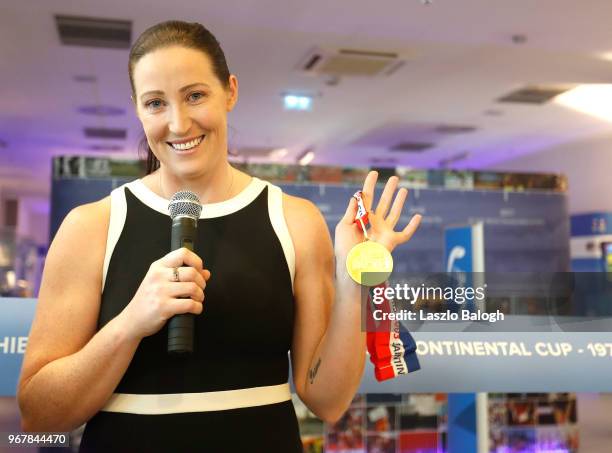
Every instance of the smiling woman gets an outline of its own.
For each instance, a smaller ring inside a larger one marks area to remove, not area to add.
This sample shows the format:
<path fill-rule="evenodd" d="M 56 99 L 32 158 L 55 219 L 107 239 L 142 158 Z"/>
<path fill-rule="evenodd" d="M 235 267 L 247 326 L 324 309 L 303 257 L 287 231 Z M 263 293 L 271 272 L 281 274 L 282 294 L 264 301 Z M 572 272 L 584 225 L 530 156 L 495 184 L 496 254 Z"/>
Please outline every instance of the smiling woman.
<path fill-rule="evenodd" d="M 159 172 L 159 192 L 164 187 L 163 195 L 174 193 L 179 189 L 179 180 L 185 189 L 183 179 L 191 180 L 191 189 L 202 186 L 213 190 L 201 194 L 204 201 L 216 201 L 227 193 L 219 194 L 214 188 L 229 187 L 222 182 L 232 174 L 227 158 L 227 113 L 233 109 L 238 97 L 238 85 L 236 77 L 229 73 L 223 52 L 214 36 L 203 27 L 196 24 L 178 26 L 172 21 L 152 30 L 147 30 L 133 46 L 128 66 L 133 100 L 147 139 L 147 153 L 149 172 L 155 169 Z M 247 182 L 242 178 L 243 185 Z"/>
<path fill-rule="evenodd" d="M 64 221 L 48 252 L 35 319 L 26 351 L 18 392 L 24 431 L 66 431 L 87 422 L 80 451 L 111 452 L 299 452 L 303 450 L 288 384 L 289 351 L 295 391 L 308 408 L 323 420 L 334 422 L 344 413 L 360 384 L 365 358 L 365 333 L 361 331 L 360 288 L 347 274 L 345 264 L 349 250 L 364 239 L 355 221 L 358 206 L 352 198 L 335 231 L 335 253 L 323 216 L 311 202 L 283 194 L 280 188 L 232 168 L 227 159 L 227 116 L 238 100 L 238 80 L 230 73 L 217 39 L 200 24 L 170 21 L 146 29 L 133 46 L 128 65 L 134 105 L 146 136 L 149 167 L 147 176 L 115 189 L 108 198 L 74 209 Z M 411 238 L 420 221 L 418 214 L 402 231 L 394 232 L 408 192 L 402 188 L 396 193 L 398 179 L 390 178 L 374 211 L 370 211 L 377 174 L 372 171 L 364 181 L 363 198 L 371 226 L 368 236 L 390 250 Z M 179 190 L 192 190 L 203 203 L 193 252 L 184 248 L 168 253 L 170 242 L 169 197 Z M 167 354 L 167 319 L 182 313 L 195 314 L 194 353 L 178 358 Z"/>

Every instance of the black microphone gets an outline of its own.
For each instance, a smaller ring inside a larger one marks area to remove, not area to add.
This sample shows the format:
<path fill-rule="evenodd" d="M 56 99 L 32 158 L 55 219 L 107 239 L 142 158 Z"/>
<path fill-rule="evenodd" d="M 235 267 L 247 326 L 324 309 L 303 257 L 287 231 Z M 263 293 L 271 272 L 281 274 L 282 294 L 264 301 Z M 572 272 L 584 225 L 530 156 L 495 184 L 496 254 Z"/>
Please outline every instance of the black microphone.
<path fill-rule="evenodd" d="M 172 219 L 171 240 L 171 251 L 184 247 L 194 251 L 197 228 L 197 224 L 202 208 L 202 206 L 197 195 L 190 191 L 179 191 L 172 196 L 168 208 Z M 194 325 L 194 315 L 190 313 L 186 313 L 173 316 L 168 323 L 168 341 L 167 348 L 168 354 L 179 355 L 193 353 Z"/>

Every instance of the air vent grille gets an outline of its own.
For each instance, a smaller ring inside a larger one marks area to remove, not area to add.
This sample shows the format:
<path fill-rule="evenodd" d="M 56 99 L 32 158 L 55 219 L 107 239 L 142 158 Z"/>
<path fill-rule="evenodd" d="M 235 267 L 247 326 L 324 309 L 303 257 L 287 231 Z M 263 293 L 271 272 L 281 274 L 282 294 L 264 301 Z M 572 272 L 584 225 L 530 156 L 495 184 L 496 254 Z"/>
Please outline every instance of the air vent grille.
<path fill-rule="evenodd" d="M 119 145 L 93 145 L 89 147 L 90 150 L 100 152 L 122 152 L 124 149 L 124 147 Z"/>
<path fill-rule="evenodd" d="M 434 145 L 433 143 L 417 142 L 400 142 L 390 148 L 390 151 L 395 152 L 422 152 L 428 149 L 433 147 Z"/>
<path fill-rule="evenodd" d="M 65 45 L 120 49 L 128 49 L 131 43 L 132 25 L 131 21 L 72 16 L 56 15 L 55 19 L 61 43 Z"/>
<path fill-rule="evenodd" d="M 547 102 L 562 93 L 571 89 L 571 87 L 565 86 L 530 86 L 514 91 L 498 99 L 498 102 L 516 103 L 535 104 L 542 104 Z"/>
<path fill-rule="evenodd" d="M 470 152 L 468 151 L 465 151 L 458 153 L 441 160 L 437 163 L 440 168 L 447 168 L 451 166 L 453 164 L 466 159 L 470 156 Z"/>
<path fill-rule="evenodd" d="M 84 133 L 87 138 L 106 139 L 125 139 L 127 135 L 127 129 L 99 128 L 93 128 L 89 127 L 84 129 Z"/>
<path fill-rule="evenodd" d="M 84 106 L 77 107 L 77 111 L 82 114 L 88 115 L 101 116 L 119 116 L 125 114 L 125 109 L 118 107 L 106 105 L 88 105 Z"/>
<path fill-rule="evenodd" d="M 457 125 L 450 125 L 446 124 L 444 125 L 440 125 L 435 128 L 435 132 L 442 134 L 452 135 L 455 134 L 461 134 L 473 132 L 477 129 L 473 126 Z"/>
<path fill-rule="evenodd" d="M 340 76 L 369 76 L 388 75 L 401 67 L 402 61 L 397 53 L 391 52 L 385 52 L 351 49 L 330 50 L 315 48 L 310 51 L 302 60 L 298 67 L 301 71 L 312 74 Z"/>

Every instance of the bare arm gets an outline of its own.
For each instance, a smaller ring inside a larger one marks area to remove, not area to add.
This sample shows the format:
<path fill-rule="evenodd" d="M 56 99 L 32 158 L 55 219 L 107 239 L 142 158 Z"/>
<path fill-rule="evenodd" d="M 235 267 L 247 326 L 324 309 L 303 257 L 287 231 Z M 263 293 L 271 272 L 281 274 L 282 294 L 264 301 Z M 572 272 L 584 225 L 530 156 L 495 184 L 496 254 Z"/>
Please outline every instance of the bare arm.
<path fill-rule="evenodd" d="M 18 388 L 18 400 L 22 415 L 22 428 L 27 431 L 60 431 L 74 429 L 88 420 L 104 406 L 125 373 L 142 338 L 158 332 L 173 315 L 185 313 L 201 314 L 203 310 L 204 291 L 210 272 L 204 269 L 202 261 L 196 254 L 184 248 L 173 251 L 151 264 L 135 295 L 122 312 L 96 333 L 101 298 L 102 274 L 110 207 L 109 199 L 76 208 L 67 217 L 60 228 L 48 253 L 35 319 L 31 330 Z M 179 268 L 179 281 L 173 280 L 173 268 Z"/>
<path fill-rule="evenodd" d="M 102 329 L 79 351 L 48 363 L 32 376 L 21 380 L 18 395 L 22 418 L 22 430 L 27 431 L 71 431 L 87 421 L 101 409 L 112 394 L 125 372 L 139 343 L 138 339 L 128 338 L 117 317 Z"/>
<path fill-rule="evenodd" d="M 54 431 L 71 430 L 87 421 L 104 406 L 125 373 L 142 338 L 158 332 L 170 317 L 182 313 L 202 314 L 203 309 L 204 289 L 211 272 L 203 269 L 202 260 L 194 253 L 184 248 L 169 253 L 151 264 L 135 295 L 121 313 L 96 333 L 100 305 L 103 265 L 109 216 L 109 200 L 105 199 L 100 202 L 76 208 L 67 216 L 49 250 L 35 318 L 30 335 L 18 388 L 18 400 L 22 414 L 22 426 L 25 431 Z M 179 282 L 173 280 L 174 267 L 179 267 Z"/>
<path fill-rule="evenodd" d="M 363 241 L 363 233 L 354 221 L 357 211 L 356 201 L 352 198 L 344 216 L 336 226 L 335 243 L 333 248 L 323 217 L 312 203 L 287 196 L 285 213 L 296 251 L 296 273 L 294 288 L 297 309 L 292 350 L 292 364 L 296 391 L 304 403 L 318 416 L 324 420 L 334 422 L 346 411 L 361 381 L 365 363 L 366 333 L 361 331 L 361 287 L 351 280 L 345 268 L 346 257 L 351 247 Z M 363 194 L 365 208 L 369 213 L 371 227 L 368 232 L 370 238 L 378 242 L 391 251 L 397 246 L 409 240 L 418 227 L 421 218 L 418 214 L 399 232 L 394 231 L 407 196 L 407 190 L 402 187 L 394 198 L 398 183 L 398 177 L 391 177 L 385 186 L 375 211 L 370 211 L 378 173 L 370 171 L 364 183 Z M 333 278 L 335 269 L 335 285 Z"/>
<path fill-rule="evenodd" d="M 104 405 L 123 375 L 140 341 L 127 335 L 128 330 L 115 318 L 96 334 L 96 328 L 100 303 L 102 272 L 110 205 L 109 199 L 97 203 L 81 206 L 71 211 L 62 224 L 48 252 L 35 317 L 30 334 L 18 388 L 18 400 L 22 415 L 22 428 L 27 431 L 71 430 L 88 420 Z"/>
<path fill-rule="evenodd" d="M 309 202 L 293 200 L 293 212 L 287 215 L 288 224 L 293 237 L 296 250 L 296 274 L 294 288 L 297 309 L 292 350 L 292 363 L 294 382 L 299 397 L 319 418 L 334 423 L 344 412 L 350 403 L 361 381 L 365 362 L 366 338 L 361 326 L 360 287 L 352 281 L 341 264 L 336 270 L 332 243 L 324 219 L 316 207 Z M 337 278 L 335 283 L 333 277 L 336 272 Z"/>

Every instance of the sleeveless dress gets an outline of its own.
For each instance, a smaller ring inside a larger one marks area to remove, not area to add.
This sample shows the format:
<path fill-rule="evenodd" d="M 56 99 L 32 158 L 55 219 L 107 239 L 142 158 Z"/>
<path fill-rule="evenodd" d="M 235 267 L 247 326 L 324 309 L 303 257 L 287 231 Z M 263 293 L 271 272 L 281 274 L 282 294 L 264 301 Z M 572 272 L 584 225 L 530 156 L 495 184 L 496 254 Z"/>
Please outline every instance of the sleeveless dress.
<path fill-rule="evenodd" d="M 204 205 L 198 224 L 195 250 L 212 274 L 205 289 L 204 312 L 195 317 L 194 353 L 187 357 L 174 357 L 166 354 L 167 327 L 142 340 L 126 372 L 106 406 L 88 421 L 82 438 L 80 452 L 302 452 L 299 430 L 288 386 L 289 354 L 292 339 L 294 316 L 293 282 L 295 269 L 295 253 L 282 210 L 282 193 L 280 188 L 254 177 L 251 183 L 234 198 L 223 202 Z M 103 287 L 98 325 L 98 330 L 120 313 L 134 296 L 151 263 L 170 251 L 171 221 L 167 210 L 168 202 L 147 188 L 140 179 L 112 190 L 111 213 L 103 276 Z"/>

